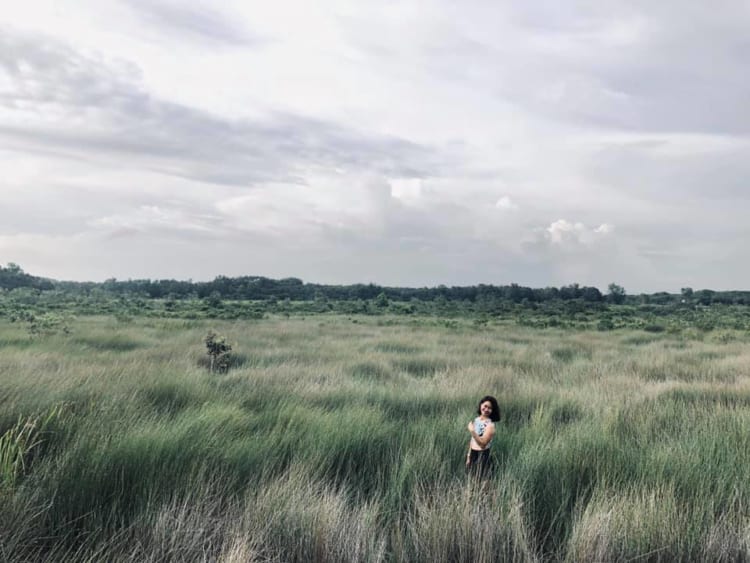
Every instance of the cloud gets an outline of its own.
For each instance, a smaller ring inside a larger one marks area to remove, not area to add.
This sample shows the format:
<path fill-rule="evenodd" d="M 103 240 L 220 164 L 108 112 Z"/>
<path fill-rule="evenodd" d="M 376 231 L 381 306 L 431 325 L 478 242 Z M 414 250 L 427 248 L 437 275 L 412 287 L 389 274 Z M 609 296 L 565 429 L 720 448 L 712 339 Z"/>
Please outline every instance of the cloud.
<path fill-rule="evenodd" d="M 153 205 L 144 205 L 134 210 L 114 215 L 100 217 L 92 220 L 88 223 L 96 229 L 106 230 L 119 236 L 140 233 L 154 234 L 156 232 L 194 232 L 205 234 L 214 233 L 219 225 L 218 216 L 205 214 L 195 215 L 186 210 Z"/>
<path fill-rule="evenodd" d="M 518 211 L 519 207 L 509 196 L 503 196 L 499 199 L 498 199 L 495 205 L 496 208 L 506 211 Z"/>
<path fill-rule="evenodd" d="M 132 85 L 139 79 L 139 71 L 135 65 L 120 60 L 106 62 L 97 56 L 87 56 L 77 52 L 65 43 L 34 34 L 17 32 L 7 27 L 0 27 L 0 74 L 2 78 L 0 94 L 0 108 L 17 112 L 17 117 L 45 122 L 55 119 L 83 117 L 83 111 L 107 108 L 123 113 L 137 108 L 147 102 L 145 93 Z M 15 118 L 15 114 L 8 114 L 4 117 Z"/>
<path fill-rule="evenodd" d="M 564 219 L 560 219 L 550 224 L 544 231 L 544 237 L 552 247 L 570 248 L 571 247 L 589 247 L 611 234 L 614 230 L 613 226 L 605 223 L 598 226 L 592 229 L 580 222 L 572 223 Z"/>
<path fill-rule="evenodd" d="M 403 179 L 399 178 L 390 181 L 391 189 L 391 196 L 405 203 L 415 203 L 421 198 L 422 192 L 422 181 L 418 178 L 411 178 Z"/>
<path fill-rule="evenodd" d="M 599 149 L 591 153 L 582 166 L 583 173 L 596 182 L 635 195 L 682 206 L 696 198 L 745 200 L 750 196 L 745 179 L 750 175 L 750 162 L 747 157 L 750 146 L 750 140 L 746 137 L 729 137 L 721 135 L 688 134 L 656 135 L 642 134 L 602 143 Z"/>
<path fill-rule="evenodd" d="M 228 17 L 206 6 L 180 4 L 176 2 L 157 0 L 140 1 L 136 0 L 124 0 L 141 19 L 160 31 L 166 31 L 195 40 L 217 44 L 226 44 L 232 46 L 249 46 L 261 44 L 262 40 Z"/>
<path fill-rule="evenodd" d="M 730 0 L 717 9 L 708 4 L 667 1 L 656 4 L 648 1 L 594 3 L 583 0 L 567 4 L 564 11 L 549 3 L 474 3 L 468 13 L 463 5 L 455 15 L 455 28 L 465 37 L 460 51 L 453 55 L 453 66 L 463 70 L 463 77 L 542 119 L 559 121 L 571 125 L 631 131 L 747 134 L 750 130 L 750 116 L 744 109 L 743 100 L 750 98 L 750 76 L 746 71 L 747 27 L 750 22 L 750 10 L 740 0 Z"/>
<path fill-rule="evenodd" d="M 290 183 L 271 183 L 260 186 L 250 192 L 220 200 L 215 205 L 216 212 L 221 215 L 223 226 L 241 232 L 254 232 L 278 238 L 317 240 L 336 231 L 348 233 L 358 231 L 381 232 L 388 215 L 388 203 L 383 193 L 384 187 L 374 176 L 340 176 L 328 174 L 318 174 L 306 178 L 306 185 Z"/>
<path fill-rule="evenodd" d="M 436 150 L 397 137 L 364 134 L 332 122 L 289 114 L 273 113 L 261 120 L 223 118 L 204 111 L 169 102 L 149 94 L 136 80 L 138 67 L 123 63 L 106 61 L 77 52 L 56 41 L 4 33 L 0 45 L 0 70 L 4 75 L 6 86 L 0 95 L 0 107 L 8 118 L 0 128 L 0 138 L 18 150 L 35 153 L 54 153 L 72 158 L 115 162 L 209 183 L 245 186 L 271 181 L 303 182 L 308 170 L 318 168 L 360 173 L 367 172 L 393 177 L 428 177 L 440 173 L 444 161 Z"/>

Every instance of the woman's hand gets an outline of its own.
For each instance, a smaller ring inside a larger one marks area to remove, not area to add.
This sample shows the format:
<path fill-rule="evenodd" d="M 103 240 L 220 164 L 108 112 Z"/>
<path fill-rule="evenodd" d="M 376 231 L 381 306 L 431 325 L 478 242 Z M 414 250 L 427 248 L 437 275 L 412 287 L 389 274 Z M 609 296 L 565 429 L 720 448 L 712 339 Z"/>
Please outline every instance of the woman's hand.
<path fill-rule="evenodd" d="M 474 424 L 473 420 L 471 421 L 470 421 L 467 427 L 469 432 L 473 434 L 474 432 Z"/>

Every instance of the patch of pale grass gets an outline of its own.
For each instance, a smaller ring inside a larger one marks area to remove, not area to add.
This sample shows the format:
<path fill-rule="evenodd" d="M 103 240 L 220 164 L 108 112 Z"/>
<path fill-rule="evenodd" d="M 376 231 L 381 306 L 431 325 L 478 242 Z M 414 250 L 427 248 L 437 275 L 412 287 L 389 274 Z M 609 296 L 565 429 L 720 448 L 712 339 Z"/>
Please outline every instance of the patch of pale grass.
<path fill-rule="evenodd" d="M 568 544 L 566 561 L 576 562 L 627 561 L 645 560 L 650 561 L 745 561 L 750 554 L 748 540 L 748 518 L 737 507 L 714 518 L 711 512 L 711 506 L 702 504 L 698 498 L 694 502 L 679 500 L 674 490 L 667 484 L 654 489 L 631 489 L 620 493 L 600 488 L 591 500 L 580 511 L 576 517 Z"/>
<path fill-rule="evenodd" d="M 353 502 L 345 490 L 336 489 L 313 478 L 303 468 L 291 467 L 286 474 L 277 478 L 259 490 L 249 493 L 241 519 L 235 529 L 235 533 L 244 538 L 254 538 L 249 545 L 250 550 L 262 545 L 262 554 L 288 562 L 322 561 L 346 563 L 383 561 L 385 557 L 386 540 L 377 524 L 379 510 L 376 502 Z M 230 543 L 236 550 L 237 540 Z M 262 538 L 262 542 L 258 545 L 257 538 Z"/>
<path fill-rule="evenodd" d="M 512 482 L 503 480 L 495 487 L 493 483 L 472 482 L 447 484 L 439 488 L 422 486 L 415 490 L 412 508 L 395 530 L 397 553 L 397 560 L 404 561 L 439 563 L 490 563 L 496 561 L 537 561 L 538 557 L 533 548 L 524 517 L 520 493 Z"/>
<path fill-rule="evenodd" d="M 696 546 L 686 542 L 685 533 L 691 524 L 689 511 L 678 503 L 673 491 L 667 487 L 653 490 L 640 490 L 617 494 L 601 490 L 585 507 L 574 523 L 567 551 L 567 560 L 573 562 L 624 561 L 631 560 L 666 561 L 689 560 Z"/>

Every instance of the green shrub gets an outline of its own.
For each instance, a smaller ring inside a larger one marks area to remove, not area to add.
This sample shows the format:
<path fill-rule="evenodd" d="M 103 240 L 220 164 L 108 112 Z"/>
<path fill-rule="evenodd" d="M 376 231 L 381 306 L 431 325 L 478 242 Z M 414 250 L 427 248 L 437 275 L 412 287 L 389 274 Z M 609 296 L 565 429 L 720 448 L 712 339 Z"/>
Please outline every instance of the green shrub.
<path fill-rule="evenodd" d="M 226 337 L 222 336 L 211 330 L 207 334 L 204 339 L 207 350 L 207 354 L 209 357 L 209 371 L 214 372 L 214 371 L 225 372 L 230 368 L 230 353 L 233 347 L 226 341 Z"/>

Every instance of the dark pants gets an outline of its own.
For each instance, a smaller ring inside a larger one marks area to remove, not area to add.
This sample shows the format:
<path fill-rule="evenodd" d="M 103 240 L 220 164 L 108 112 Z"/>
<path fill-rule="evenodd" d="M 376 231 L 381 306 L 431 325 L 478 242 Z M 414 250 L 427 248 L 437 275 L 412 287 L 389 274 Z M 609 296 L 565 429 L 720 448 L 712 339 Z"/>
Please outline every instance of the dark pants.
<path fill-rule="evenodd" d="M 491 477 L 492 473 L 492 459 L 490 455 L 490 449 L 480 451 L 474 450 L 470 450 L 469 459 L 469 464 L 467 468 L 467 475 L 484 479 Z"/>

